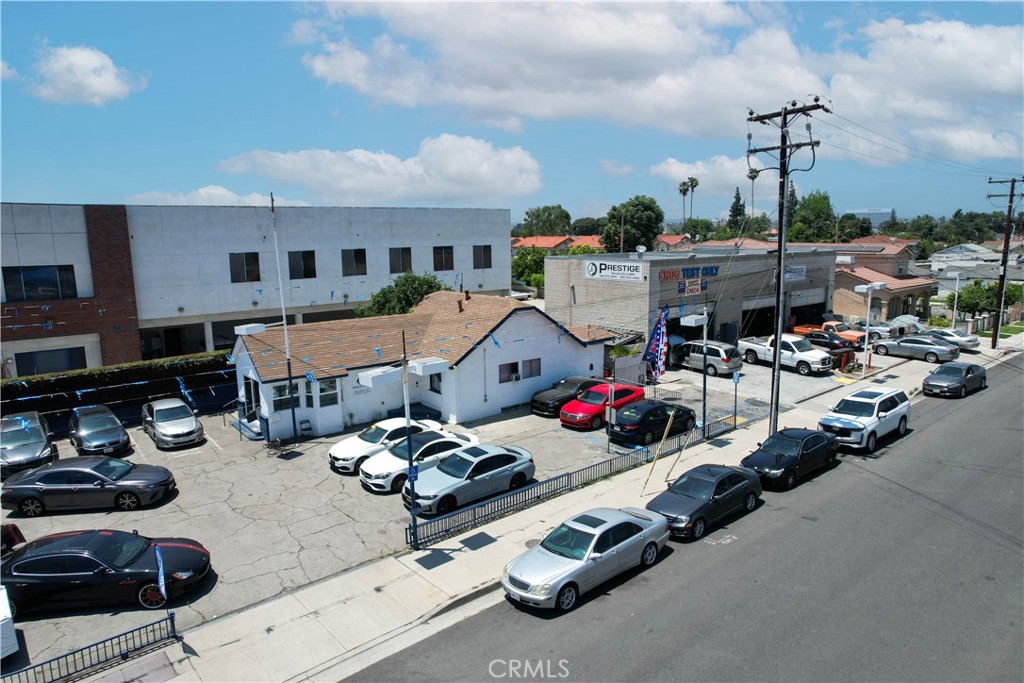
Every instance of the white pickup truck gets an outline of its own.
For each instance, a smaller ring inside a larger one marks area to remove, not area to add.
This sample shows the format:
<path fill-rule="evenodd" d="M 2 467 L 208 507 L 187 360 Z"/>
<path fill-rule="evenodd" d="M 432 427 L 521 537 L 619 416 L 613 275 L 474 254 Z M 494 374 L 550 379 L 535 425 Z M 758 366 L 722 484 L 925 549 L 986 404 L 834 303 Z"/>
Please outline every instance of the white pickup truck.
<path fill-rule="evenodd" d="M 795 334 L 783 334 L 781 338 L 780 353 L 780 365 L 796 370 L 800 375 L 806 375 L 812 372 L 824 372 L 832 369 L 832 359 L 831 355 L 816 348 L 805 338 Z M 774 335 L 769 337 L 749 337 L 738 340 L 737 349 L 745 361 L 752 364 L 759 361 L 772 362 L 774 353 Z"/>

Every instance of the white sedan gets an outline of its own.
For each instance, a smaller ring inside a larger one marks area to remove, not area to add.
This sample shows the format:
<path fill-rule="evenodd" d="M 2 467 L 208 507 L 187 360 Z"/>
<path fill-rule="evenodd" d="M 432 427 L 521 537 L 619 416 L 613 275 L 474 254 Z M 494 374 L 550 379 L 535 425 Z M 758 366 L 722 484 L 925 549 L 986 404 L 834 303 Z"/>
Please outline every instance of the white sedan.
<path fill-rule="evenodd" d="M 405 417 L 382 420 L 367 427 L 357 434 L 343 439 L 330 448 L 327 462 L 334 471 L 356 473 L 367 458 L 402 440 L 407 435 Z M 436 431 L 442 429 L 442 424 L 432 420 L 412 420 L 410 424 L 410 433 L 415 434 L 425 431 Z"/>
<path fill-rule="evenodd" d="M 400 492 L 408 478 L 410 442 L 411 446 L 412 458 L 421 472 L 432 468 L 444 457 L 458 449 L 479 443 L 479 439 L 473 434 L 438 431 L 424 431 L 414 435 L 409 440 L 403 439 L 387 449 L 377 453 L 365 461 L 359 469 L 360 482 L 369 490 L 377 493 Z"/>

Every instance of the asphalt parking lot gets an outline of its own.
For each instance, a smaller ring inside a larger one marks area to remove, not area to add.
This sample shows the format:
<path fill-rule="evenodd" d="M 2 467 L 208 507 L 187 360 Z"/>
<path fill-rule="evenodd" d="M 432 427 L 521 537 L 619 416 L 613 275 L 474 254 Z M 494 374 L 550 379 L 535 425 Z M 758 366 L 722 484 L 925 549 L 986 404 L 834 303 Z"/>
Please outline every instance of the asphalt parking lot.
<path fill-rule="evenodd" d="M 327 451 L 342 435 L 311 439 L 280 455 L 242 437 L 230 424 L 230 414 L 203 417 L 207 440 L 199 446 L 159 452 L 141 429 L 129 429 L 135 448 L 126 457 L 129 461 L 167 466 L 175 475 L 179 490 L 170 500 L 128 513 L 117 510 L 52 514 L 30 520 L 4 510 L 4 521 L 16 522 L 28 539 L 56 532 L 93 528 L 135 529 L 145 536 L 183 536 L 197 540 L 210 549 L 214 571 L 199 590 L 170 603 L 180 629 L 186 629 L 403 549 L 408 514 L 397 495 L 374 495 L 363 490 L 356 476 L 336 474 L 327 465 Z M 535 416 L 524 410 L 455 428 L 476 434 L 482 442 L 520 445 L 534 453 L 538 480 L 606 459 L 610 450 L 604 431 L 578 431 L 562 428 L 558 420 Z M 165 614 L 127 605 L 68 612 L 36 612 L 19 615 L 18 625 L 28 657 L 19 654 L 4 661 L 4 672 L 39 662 L 151 622 Z M 738 384 L 729 377 L 708 377 L 708 421 L 738 411 L 742 421 L 765 416 L 771 388 L 770 367 L 744 365 Z M 681 370 L 666 373 L 655 388 L 662 398 L 687 404 L 701 414 L 702 374 Z M 780 385 L 782 408 L 833 387 L 844 379 L 833 375 L 803 377 L 784 369 Z M 73 450 L 65 440 L 59 445 L 62 458 L 73 457 Z M 905 361 L 885 357 L 874 362 L 884 367 Z"/>

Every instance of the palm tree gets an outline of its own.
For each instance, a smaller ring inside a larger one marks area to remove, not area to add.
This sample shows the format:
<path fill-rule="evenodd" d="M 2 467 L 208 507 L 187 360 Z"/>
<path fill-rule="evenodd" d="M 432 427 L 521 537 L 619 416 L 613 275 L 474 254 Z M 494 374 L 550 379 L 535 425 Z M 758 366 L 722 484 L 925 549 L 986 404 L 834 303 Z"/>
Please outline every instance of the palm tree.
<path fill-rule="evenodd" d="M 747 177 L 751 182 L 751 191 L 750 214 L 753 219 L 754 213 L 754 184 L 756 180 L 759 176 L 760 171 L 758 169 L 750 168 L 748 171 Z"/>
<path fill-rule="evenodd" d="M 690 219 L 692 219 L 692 202 L 695 191 L 699 183 L 698 179 L 692 176 L 687 178 L 686 182 L 688 186 L 690 198 Z"/>
<path fill-rule="evenodd" d="M 682 229 L 685 234 L 686 220 L 686 198 L 690 191 L 689 181 L 682 181 L 679 183 L 678 190 L 684 200 L 684 206 L 683 225 Z"/>

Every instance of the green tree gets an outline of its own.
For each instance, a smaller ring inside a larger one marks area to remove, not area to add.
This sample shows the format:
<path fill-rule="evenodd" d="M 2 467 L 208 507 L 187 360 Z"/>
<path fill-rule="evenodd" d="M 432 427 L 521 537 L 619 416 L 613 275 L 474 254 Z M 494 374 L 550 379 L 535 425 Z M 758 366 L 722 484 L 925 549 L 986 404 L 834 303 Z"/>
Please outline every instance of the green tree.
<path fill-rule="evenodd" d="M 569 235 L 572 223 L 570 215 L 560 204 L 552 206 L 544 206 L 527 209 L 522 227 L 524 236 L 559 235 Z"/>
<path fill-rule="evenodd" d="M 979 312 L 986 312 L 995 310 L 995 291 L 990 287 L 984 286 L 980 280 L 976 280 L 970 284 L 961 286 L 958 294 L 954 292 L 949 293 L 946 298 L 946 303 L 951 311 L 956 305 L 958 319 L 962 320 L 965 314 L 973 315 Z"/>
<path fill-rule="evenodd" d="M 526 283 L 533 274 L 544 274 L 544 260 L 547 255 L 547 250 L 537 247 L 528 247 L 530 248 L 521 249 L 512 260 L 511 266 L 512 278 Z"/>
<path fill-rule="evenodd" d="M 717 228 L 711 220 L 702 218 L 691 219 L 688 223 L 688 232 L 692 235 L 694 242 L 702 242 L 711 239 L 717 230 Z"/>
<path fill-rule="evenodd" d="M 762 212 L 761 214 L 751 217 L 748 229 L 747 230 L 747 234 L 752 236 L 757 235 L 764 236 L 775 227 L 767 214 Z"/>
<path fill-rule="evenodd" d="M 678 193 L 683 197 L 684 206 L 682 228 L 682 232 L 686 232 L 686 199 L 690 192 L 690 186 L 688 181 L 684 180 L 679 183 L 678 188 Z"/>
<path fill-rule="evenodd" d="M 991 239 L 997 231 L 1002 231 L 1005 225 L 1005 215 L 998 212 L 987 213 L 967 212 L 958 209 L 948 221 L 941 222 L 935 233 L 935 241 L 951 246 L 967 243 L 978 243 Z"/>
<path fill-rule="evenodd" d="M 416 275 L 410 272 L 406 272 L 396 278 L 393 284 L 382 288 L 373 293 L 368 304 L 355 310 L 355 314 L 360 317 L 367 317 L 402 314 L 407 313 L 428 295 L 436 291 L 451 289 L 445 285 L 433 274 Z"/>
<path fill-rule="evenodd" d="M 741 198 L 740 192 L 738 187 L 736 187 L 734 198 L 730 207 L 727 225 L 729 229 L 737 233 L 747 224 L 746 211 L 745 204 Z"/>
<path fill-rule="evenodd" d="M 690 207 L 689 218 L 692 219 L 693 215 L 693 200 L 695 193 L 696 189 L 699 185 L 699 181 L 696 177 L 690 176 L 686 181 L 689 188 L 690 203 Z"/>
<path fill-rule="evenodd" d="M 927 239 L 931 240 L 938 228 L 938 223 L 934 217 L 927 215 L 918 216 L 910 220 L 907 225 L 907 232 L 909 237 L 922 240 Z"/>
<path fill-rule="evenodd" d="M 638 195 L 624 203 L 613 207 L 609 210 L 607 223 L 602 231 L 600 239 L 602 246 L 609 252 L 630 252 L 635 251 L 636 246 L 641 244 L 650 249 L 654 240 L 660 232 L 664 219 L 664 212 L 652 197 Z"/>
<path fill-rule="evenodd" d="M 570 248 L 567 253 L 570 255 L 584 255 L 600 253 L 597 249 L 585 244 L 578 244 L 571 247 Z"/>
<path fill-rule="evenodd" d="M 590 235 L 596 235 L 600 234 L 601 230 L 607 221 L 606 217 L 595 218 L 591 217 L 583 217 L 573 221 L 571 227 L 571 234 L 579 236 Z"/>
<path fill-rule="evenodd" d="M 793 217 L 793 225 L 788 234 L 788 239 L 794 241 L 817 242 L 831 242 L 833 238 L 836 218 L 828 193 L 820 190 L 815 190 L 798 201 Z"/>
<path fill-rule="evenodd" d="M 1005 306 L 1012 306 L 1021 303 L 1024 299 L 1024 285 L 1016 283 L 1011 283 L 1007 282 L 1005 286 L 1004 291 L 1003 302 Z"/>
<path fill-rule="evenodd" d="M 865 218 L 860 218 L 851 213 L 847 213 L 840 216 L 836 232 L 839 242 L 848 242 L 861 237 L 872 235 L 872 225 L 869 219 Z"/>
<path fill-rule="evenodd" d="M 908 223 L 892 216 L 880 224 L 878 230 L 878 234 L 889 236 L 901 236 L 907 234 L 909 229 Z"/>

